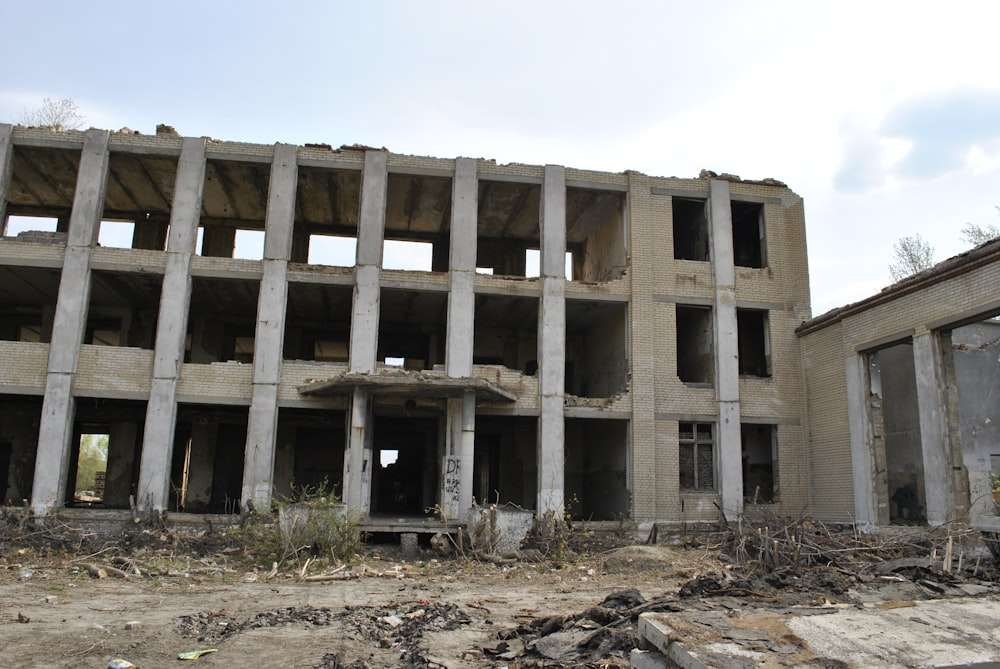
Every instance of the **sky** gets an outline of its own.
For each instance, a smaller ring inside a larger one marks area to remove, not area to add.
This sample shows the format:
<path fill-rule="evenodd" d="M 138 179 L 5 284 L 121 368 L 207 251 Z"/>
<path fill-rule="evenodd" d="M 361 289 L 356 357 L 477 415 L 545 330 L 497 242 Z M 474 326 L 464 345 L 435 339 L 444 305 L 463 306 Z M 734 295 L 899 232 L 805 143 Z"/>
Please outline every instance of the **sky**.
<path fill-rule="evenodd" d="M 938 262 L 968 248 L 958 233 L 965 224 L 1000 225 L 1000 2 L 801 2 L 716 0 L 708 2 L 506 0 L 502 2 L 424 0 L 348 2 L 181 0 L 169 3 L 36 1 L 6 3 L 0 14 L 5 36 L 0 42 L 0 122 L 12 122 L 46 98 L 73 98 L 91 126 L 154 133 L 157 123 L 173 125 L 182 135 L 261 143 L 366 144 L 404 154 L 478 157 L 615 172 L 631 169 L 657 176 L 696 177 L 702 168 L 755 180 L 774 176 L 805 199 L 813 314 L 865 298 L 888 285 L 894 242 L 917 233 L 934 247 Z"/>

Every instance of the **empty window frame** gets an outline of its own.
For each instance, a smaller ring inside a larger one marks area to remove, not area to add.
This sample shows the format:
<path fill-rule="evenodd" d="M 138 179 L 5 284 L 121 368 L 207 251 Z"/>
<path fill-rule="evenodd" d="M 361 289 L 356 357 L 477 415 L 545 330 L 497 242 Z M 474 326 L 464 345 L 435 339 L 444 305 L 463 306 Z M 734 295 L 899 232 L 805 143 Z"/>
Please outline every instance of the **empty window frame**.
<path fill-rule="evenodd" d="M 132 248 L 135 225 L 134 221 L 110 220 L 103 220 L 99 222 L 98 241 L 98 245 L 103 247 L 122 248 Z"/>
<path fill-rule="evenodd" d="M 541 258 L 541 253 L 539 249 L 525 249 L 525 271 L 524 276 L 527 278 L 536 278 L 541 276 L 541 270 L 540 266 Z M 570 251 L 565 252 L 564 274 L 567 280 L 573 280 L 573 253 Z"/>
<path fill-rule="evenodd" d="M 674 258 L 698 261 L 706 261 L 710 260 L 709 251 L 709 234 L 706 199 L 673 198 L 672 204 L 673 214 L 673 230 Z"/>
<path fill-rule="evenodd" d="M 353 267 L 355 263 L 357 238 L 318 234 L 311 234 L 309 238 L 309 242 L 307 260 L 308 264 L 348 267 Z"/>
<path fill-rule="evenodd" d="M 676 309 L 677 351 L 677 375 L 684 383 L 711 384 L 714 379 L 714 353 L 712 312 L 710 307 L 677 305 Z"/>
<path fill-rule="evenodd" d="M 731 206 L 733 233 L 734 264 L 741 267 L 762 268 L 766 266 L 763 205 L 759 203 L 732 201 Z"/>
<path fill-rule="evenodd" d="M 40 232 L 46 232 L 53 233 L 57 232 L 58 224 L 58 219 L 54 217 L 24 216 L 20 216 L 10 215 L 6 221 L 6 226 L 3 231 L 3 236 L 16 237 L 23 233 Z M 30 238 L 30 234 L 25 236 Z"/>
<path fill-rule="evenodd" d="M 737 324 L 739 364 L 739 375 L 767 378 L 771 376 L 771 366 L 770 345 L 768 333 L 768 312 L 763 310 L 737 309 Z"/>
<path fill-rule="evenodd" d="M 777 500 L 778 484 L 777 430 L 775 425 L 765 424 L 745 424 L 741 425 L 741 441 L 743 486 L 745 501 L 749 503 L 772 503 Z"/>
<path fill-rule="evenodd" d="M 383 269 L 419 271 L 432 271 L 434 245 L 430 242 L 403 240 L 385 239 L 383 249 Z"/>
<path fill-rule="evenodd" d="M 712 423 L 680 423 L 678 436 L 679 442 L 679 469 L 680 486 L 681 490 L 704 491 L 711 491 L 715 489 L 715 454 L 714 427 Z"/>

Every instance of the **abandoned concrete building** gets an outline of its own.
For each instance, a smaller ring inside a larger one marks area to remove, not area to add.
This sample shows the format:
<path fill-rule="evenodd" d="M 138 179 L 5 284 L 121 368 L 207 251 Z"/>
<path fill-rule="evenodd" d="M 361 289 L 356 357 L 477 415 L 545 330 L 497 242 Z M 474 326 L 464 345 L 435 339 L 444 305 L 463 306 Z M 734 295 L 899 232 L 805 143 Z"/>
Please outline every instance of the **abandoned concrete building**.
<path fill-rule="evenodd" d="M 802 200 L 781 183 L 718 178 L 680 179 L 580 171 L 556 166 L 498 165 L 491 161 L 400 156 L 380 150 L 220 142 L 165 133 L 64 132 L 0 125 L 0 194 L 5 222 L 30 216 L 33 230 L 0 239 L 0 450 L 4 499 L 27 500 L 39 515 L 74 505 L 82 436 L 107 435 L 108 454 L 100 506 L 204 513 L 266 507 L 274 494 L 327 480 L 350 506 L 366 516 L 422 516 L 434 508 L 459 518 L 475 501 L 511 503 L 543 515 L 567 511 L 579 519 L 706 520 L 740 512 L 746 500 L 796 510 L 807 504 L 803 388 L 795 328 L 810 315 Z M 419 270 L 393 268 L 388 245 L 401 242 L 427 247 L 429 262 Z M 124 222 L 132 231 L 125 249 L 101 243 L 102 230 Z M 316 251 L 332 240 L 351 245 L 351 258 L 338 266 Z M 233 257 L 242 234 L 264 237 L 258 258 Z"/>
<path fill-rule="evenodd" d="M 995 239 L 893 285 L 874 296 L 817 317 L 800 328 L 810 431 L 811 511 L 819 517 L 850 519 L 865 527 L 902 523 L 939 525 L 954 521 L 983 525 L 994 523 L 1000 504 L 993 499 L 1000 464 L 1000 239 Z"/>
<path fill-rule="evenodd" d="M 459 520 L 476 503 L 512 504 L 546 518 L 566 512 L 583 521 L 707 522 L 756 508 L 839 520 L 941 522 L 980 490 L 997 454 L 996 430 L 965 448 L 941 416 L 958 416 L 962 388 L 928 397 L 927 388 L 943 379 L 966 379 L 972 351 L 993 335 L 998 264 L 993 246 L 975 251 L 984 256 L 811 321 L 803 203 L 785 184 L 709 174 L 689 179 L 394 154 L 365 147 L 259 145 L 181 137 L 166 127 L 153 136 L 97 130 L 78 132 L 0 125 L 0 497 L 45 516 L 85 507 L 209 515 L 264 507 L 297 487 L 329 483 L 348 506 L 375 524 L 442 515 Z M 104 442 L 107 461 L 81 481 L 88 438 Z M 905 386 L 907 408 L 891 409 L 887 389 Z M 960 481 L 959 465 L 967 466 L 974 491 Z M 912 482 L 919 490 L 911 497 L 896 492 Z M 896 457 L 890 432 L 906 443 Z M 876 408 L 879 383 L 887 399 Z"/>

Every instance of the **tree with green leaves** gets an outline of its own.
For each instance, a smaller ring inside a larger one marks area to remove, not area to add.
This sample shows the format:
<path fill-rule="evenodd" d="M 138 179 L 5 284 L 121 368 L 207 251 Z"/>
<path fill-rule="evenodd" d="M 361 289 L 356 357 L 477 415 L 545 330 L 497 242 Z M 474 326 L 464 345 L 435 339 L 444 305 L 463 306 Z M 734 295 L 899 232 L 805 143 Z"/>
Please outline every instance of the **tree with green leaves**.
<path fill-rule="evenodd" d="M 84 490 L 94 490 L 96 473 L 106 471 L 108 455 L 109 438 L 108 434 L 82 434 L 80 440 L 75 493 Z"/>
<path fill-rule="evenodd" d="M 933 254 L 933 248 L 918 233 L 911 236 L 903 236 L 894 246 L 894 259 L 889 266 L 889 271 L 895 283 L 907 277 L 929 268 L 934 265 Z"/>
<path fill-rule="evenodd" d="M 82 127 L 86 119 L 73 99 L 69 98 L 64 98 L 56 100 L 46 97 L 38 108 L 23 111 L 18 122 L 25 126 L 48 127 L 60 130 L 74 130 Z"/>

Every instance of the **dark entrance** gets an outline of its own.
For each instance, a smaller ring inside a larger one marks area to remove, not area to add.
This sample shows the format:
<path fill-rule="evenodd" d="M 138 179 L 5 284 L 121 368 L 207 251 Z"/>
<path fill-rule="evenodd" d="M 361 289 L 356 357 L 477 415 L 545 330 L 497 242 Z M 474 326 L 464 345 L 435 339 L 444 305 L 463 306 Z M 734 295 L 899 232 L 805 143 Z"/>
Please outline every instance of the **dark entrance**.
<path fill-rule="evenodd" d="M 431 514 L 438 501 L 439 458 L 438 449 L 439 419 L 435 417 L 418 417 L 376 416 L 374 431 L 374 463 L 372 481 L 372 514 L 409 516 Z"/>

